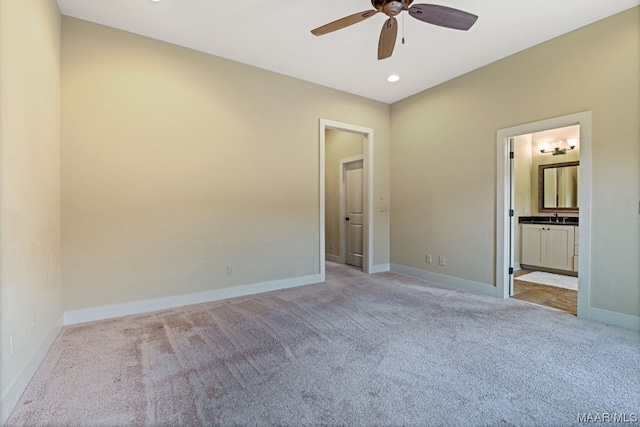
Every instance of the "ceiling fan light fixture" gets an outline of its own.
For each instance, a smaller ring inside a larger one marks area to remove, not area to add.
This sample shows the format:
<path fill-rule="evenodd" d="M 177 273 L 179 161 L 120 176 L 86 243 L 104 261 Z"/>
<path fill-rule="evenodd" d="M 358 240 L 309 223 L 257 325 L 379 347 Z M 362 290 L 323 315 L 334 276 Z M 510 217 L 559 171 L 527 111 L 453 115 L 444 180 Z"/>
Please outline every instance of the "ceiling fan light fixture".
<path fill-rule="evenodd" d="M 388 1 L 383 7 L 383 13 L 384 13 L 388 16 L 395 16 L 397 15 L 404 10 L 405 7 L 403 3 L 399 1 Z"/>
<path fill-rule="evenodd" d="M 399 81 L 400 77 L 396 74 L 391 74 L 393 75 L 388 76 L 387 81 L 392 83 L 395 82 Z"/>

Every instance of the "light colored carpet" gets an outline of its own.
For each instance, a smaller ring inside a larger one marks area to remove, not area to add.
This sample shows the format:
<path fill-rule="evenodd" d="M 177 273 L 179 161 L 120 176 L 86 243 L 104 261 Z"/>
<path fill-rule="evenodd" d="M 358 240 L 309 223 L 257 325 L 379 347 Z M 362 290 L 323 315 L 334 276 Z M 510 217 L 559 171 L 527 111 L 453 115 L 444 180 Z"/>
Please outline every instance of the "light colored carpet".
<path fill-rule="evenodd" d="M 528 282 L 574 290 L 578 291 L 578 277 L 562 275 L 540 271 L 536 271 L 518 277 L 515 279 Z"/>
<path fill-rule="evenodd" d="M 388 272 L 369 276 L 348 267 L 328 263 L 327 283 L 64 328 L 9 419 L 8 426 L 247 426 L 377 426 L 578 426 L 580 414 L 637 414 L 640 410 L 640 333 L 580 320 L 571 315 L 511 299 L 503 300 L 466 293 Z"/>

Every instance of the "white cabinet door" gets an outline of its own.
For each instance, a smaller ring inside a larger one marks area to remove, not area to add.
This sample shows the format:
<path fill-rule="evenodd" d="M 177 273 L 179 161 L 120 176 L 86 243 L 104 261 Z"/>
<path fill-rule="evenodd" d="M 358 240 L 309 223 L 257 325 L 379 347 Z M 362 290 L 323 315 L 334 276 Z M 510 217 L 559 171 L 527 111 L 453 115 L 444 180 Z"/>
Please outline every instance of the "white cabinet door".
<path fill-rule="evenodd" d="M 574 250 L 574 238 L 575 234 L 573 226 L 530 224 L 521 224 L 521 237 L 522 249 L 521 264 L 571 271 L 573 270 Z"/>
<path fill-rule="evenodd" d="M 545 266 L 556 269 L 573 271 L 574 235 L 574 226 L 546 226 L 544 232 L 546 239 L 546 262 Z"/>
<path fill-rule="evenodd" d="M 542 266 L 544 262 L 543 257 L 543 250 L 542 238 L 543 228 L 541 225 L 531 224 L 521 224 L 521 241 L 522 247 L 521 260 L 521 264 L 524 264 L 536 266 Z"/>

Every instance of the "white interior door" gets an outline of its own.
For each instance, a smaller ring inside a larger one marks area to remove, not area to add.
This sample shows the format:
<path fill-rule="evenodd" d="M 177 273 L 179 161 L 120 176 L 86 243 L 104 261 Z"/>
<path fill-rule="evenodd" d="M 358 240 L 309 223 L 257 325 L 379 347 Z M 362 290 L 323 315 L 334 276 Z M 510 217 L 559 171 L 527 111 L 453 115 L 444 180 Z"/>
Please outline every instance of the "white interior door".
<path fill-rule="evenodd" d="M 345 181 L 346 213 L 345 221 L 346 237 L 346 260 L 347 264 L 359 267 L 363 267 L 363 245 L 364 223 L 363 179 L 363 161 L 359 160 L 345 164 L 345 170 L 344 177 Z"/>
<path fill-rule="evenodd" d="M 508 285 L 509 291 L 509 296 L 514 296 L 514 276 L 515 244 L 515 164 L 514 159 L 515 145 L 514 147 L 515 141 L 513 137 L 511 137 L 508 142 L 509 146 L 509 158 L 510 182 L 509 199 L 508 203 L 509 207 L 509 267 L 509 281 Z"/>

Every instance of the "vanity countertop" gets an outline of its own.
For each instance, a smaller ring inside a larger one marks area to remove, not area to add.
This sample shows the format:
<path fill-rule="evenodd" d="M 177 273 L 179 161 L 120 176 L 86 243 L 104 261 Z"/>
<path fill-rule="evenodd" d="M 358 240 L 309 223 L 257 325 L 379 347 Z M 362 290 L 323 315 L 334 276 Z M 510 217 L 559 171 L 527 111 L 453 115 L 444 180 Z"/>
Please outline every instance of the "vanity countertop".
<path fill-rule="evenodd" d="M 524 224 L 542 224 L 565 225 L 570 225 L 579 226 L 579 217 L 547 216 L 523 216 L 519 218 L 519 223 Z"/>

